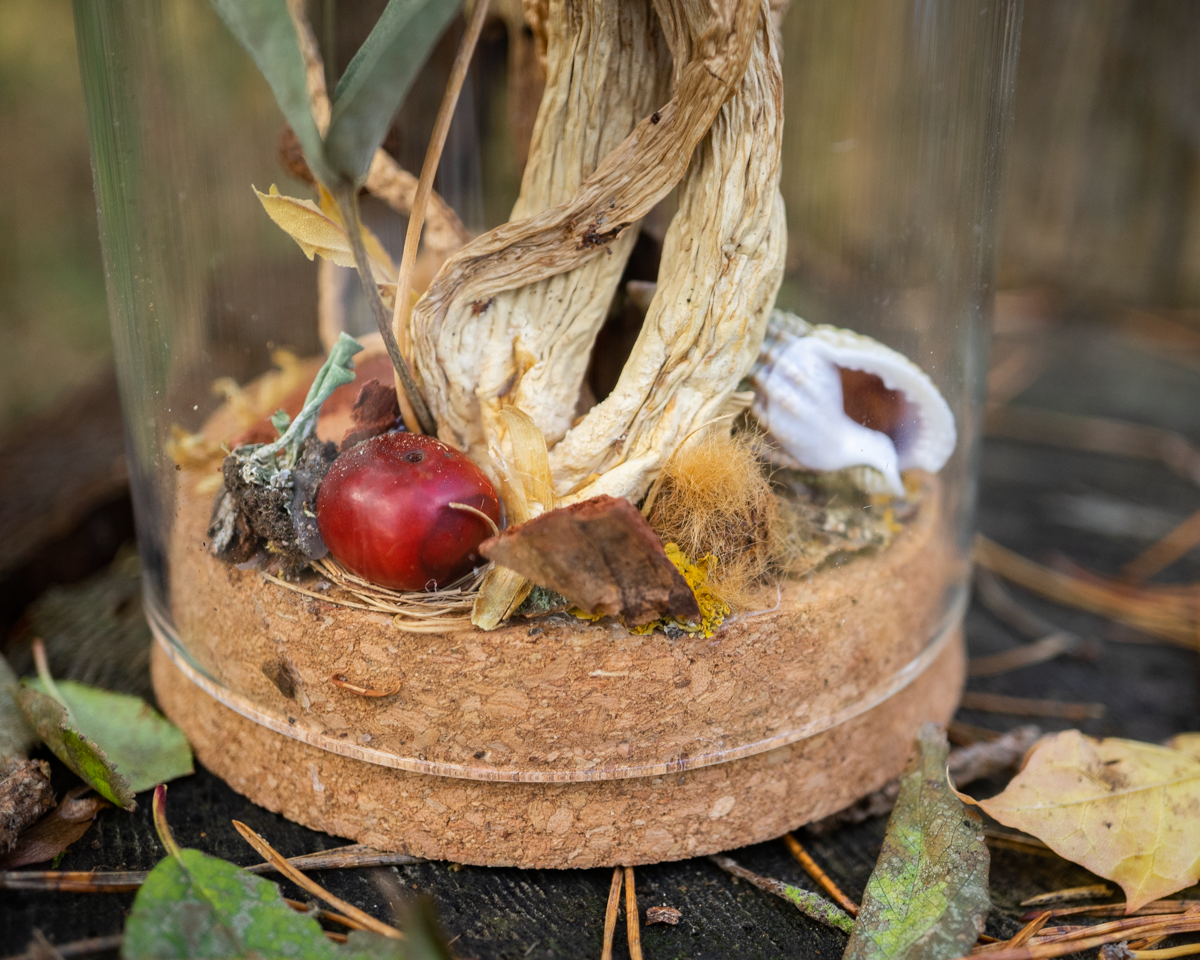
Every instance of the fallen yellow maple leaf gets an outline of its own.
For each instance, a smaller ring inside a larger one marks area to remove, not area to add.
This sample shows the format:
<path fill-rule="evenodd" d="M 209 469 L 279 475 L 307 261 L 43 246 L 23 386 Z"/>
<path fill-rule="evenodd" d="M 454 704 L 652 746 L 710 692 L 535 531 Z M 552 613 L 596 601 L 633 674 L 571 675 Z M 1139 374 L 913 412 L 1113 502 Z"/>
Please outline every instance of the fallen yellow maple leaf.
<path fill-rule="evenodd" d="M 302 200 L 280 194 L 274 183 L 266 194 L 252 187 L 267 213 L 276 224 L 295 240 L 310 260 L 317 255 L 344 267 L 355 268 L 355 262 L 347 233 L 336 207 L 323 191 L 321 207 L 311 200 Z M 383 284 L 394 284 L 396 280 L 396 267 L 378 239 L 364 225 L 363 240 L 376 282 Z"/>
<path fill-rule="evenodd" d="M 1073 730 L 1047 736 L 1032 749 L 1021 771 L 1001 794 L 977 804 L 1000 823 L 1034 835 L 1063 857 L 1119 884 L 1127 896 L 1127 913 L 1196 883 L 1200 876 L 1200 734 L 1182 735 L 1169 747 L 1116 738 L 1094 739 Z"/>

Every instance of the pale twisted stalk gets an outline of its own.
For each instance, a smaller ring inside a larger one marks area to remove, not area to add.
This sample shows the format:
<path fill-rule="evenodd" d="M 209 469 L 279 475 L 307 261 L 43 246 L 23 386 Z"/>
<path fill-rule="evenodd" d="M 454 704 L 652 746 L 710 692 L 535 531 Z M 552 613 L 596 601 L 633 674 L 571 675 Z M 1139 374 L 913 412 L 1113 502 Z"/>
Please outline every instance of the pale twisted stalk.
<path fill-rule="evenodd" d="M 753 55 L 735 96 L 724 105 L 696 152 L 680 190 L 680 207 L 666 234 L 658 286 L 632 353 L 612 394 L 597 406 L 550 451 L 556 488 L 571 502 L 604 493 L 638 500 L 676 446 L 700 425 L 716 417 L 757 356 L 783 271 L 786 242 L 785 210 L 778 189 L 782 127 L 782 86 L 778 51 L 765 2 L 755 30 Z M 659 12 L 675 51 L 690 42 L 703 43 L 687 27 L 701 17 L 708 0 L 684 0 L 679 5 L 660 0 Z"/>
<path fill-rule="evenodd" d="M 556 334 L 543 339 L 543 314 L 496 306 L 497 295 L 575 270 L 611 249 L 684 176 L 695 144 L 705 136 L 721 104 L 737 90 L 759 35 L 754 25 L 765 16 L 766 7 L 726 0 L 714 10 L 697 0 L 692 10 L 684 0 L 674 0 L 659 11 L 664 22 L 697 21 L 691 42 L 675 44 L 675 92 L 671 100 L 644 118 L 580 185 L 569 201 L 490 231 L 449 259 L 413 315 L 415 372 L 439 422 L 439 435 L 490 467 L 487 452 L 489 417 L 484 413 L 516 399 L 551 439 L 559 434 L 574 408 L 581 377 L 556 376 L 552 371 L 586 363 L 592 335 L 571 339 L 565 335 L 574 317 L 594 308 L 596 289 L 582 288 L 586 301 L 551 302 L 551 310 L 565 319 Z M 551 77 L 568 51 L 552 46 L 549 55 Z M 537 391 L 538 371 L 522 391 L 522 380 L 541 363 L 546 372 Z M 558 168 L 552 153 L 539 175 L 551 179 Z M 592 10 L 580 3 L 585 28 Z M 557 0 L 549 10 L 567 9 Z"/>

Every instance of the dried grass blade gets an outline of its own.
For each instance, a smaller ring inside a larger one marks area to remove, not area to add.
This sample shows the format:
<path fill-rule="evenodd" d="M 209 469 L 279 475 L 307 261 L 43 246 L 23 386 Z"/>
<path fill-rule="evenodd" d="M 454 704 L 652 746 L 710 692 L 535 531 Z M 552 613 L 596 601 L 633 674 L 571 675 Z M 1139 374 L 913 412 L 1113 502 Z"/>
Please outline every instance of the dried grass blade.
<path fill-rule="evenodd" d="M 624 875 L 623 867 L 617 866 L 614 870 L 606 909 L 601 960 L 612 960 L 613 947 L 615 932 L 620 906 L 620 896 Z"/>
<path fill-rule="evenodd" d="M 628 946 L 631 960 L 643 960 L 640 937 L 640 915 L 636 897 L 634 870 L 632 866 L 624 866 L 627 930 Z"/>
<path fill-rule="evenodd" d="M 412 359 L 408 322 L 411 309 L 410 298 L 413 273 L 427 206 L 440 159 L 466 75 L 489 8 L 489 0 L 477 0 L 468 25 L 457 52 L 429 141 L 419 181 L 410 212 L 401 264 L 399 271 L 392 321 L 393 332 L 402 352 L 410 363 Z M 397 382 L 397 390 L 402 391 L 404 386 Z"/>
<path fill-rule="evenodd" d="M 1197 646 L 1197 599 L 1193 587 L 1186 593 L 1178 588 L 1135 587 L 1123 582 L 1094 577 L 1083 579 L 1038 564 L 982 536 L 976 536 L 974 556 L 977 563 L 1006 579 L 1053 601 L 1093 612 L 1128 624 L 1146 632 L 1194 650 Z"/>
<path fill-rule="evenodd" d="M 245 824 L 235 820 L 233 824 L 239 833 L 251 846 L 283 875 L 310 893 L 324 900 L 343 914 L 364 925 L 365 929 L 393 939 L 404 939 L 403 934 L 395 928 L 378 920 L 356 907 L 330 893 L 291 864 L 259 835 Z"/>
<path fill-rule="evenodd" d="M 1086 917 L 1126 916 L 1126 903 L 1090 905 L 1056 908 L 1050 911 L 1053 917 L 1077 916 Z M 1186 912 L 1195 909 L 1200 909 L 1200 900 L 1157 900 L 1144 905 L 1131 915 L 1135 917 L 1155 916 Z M 1019 918 L 1025 920 L 1032 918 L 1032 913 L 1028 913 Z"/>
<path fill-rule="evenodd" d="M 1137 583 L 1145 580 L 1179 560 L 1200 543 L 1200 511 L 1196 511 L 1166 535 L 1121 569 L 1121 575 L 1130 582 Z"/>
<path fill-rule="evenodd" d="M 795 858 L 814 881 L 818 883 L 847 913 L 854 917 L 858 916 L 859 908 L 837 885 L 823 870 L 799 842 L 793 834 L 789 833 L 783 836 L 784 843 Z"/>
<path fill-rule="evenodd" d="M 988 953 L 988 960 L 1045 960 L 1087 950 L 1128 939 L 1133 929 L 1142 934 L 1151 933 L 1165 935 L 1200 931 L 1200 915 L 1149 928 L 1124 928 L 1096 934 L 1094 928 L 1061 938 Z"/>
<path fill-rule="evenodd" d="M 1058 632 L 1045 637 L 1031 644 L 990 656 L 973 658 L 968 661 L 967 673 L 969 677 L 990 676 L 1001 674 L 1016 669 L 1046 662 L 1066 653 L 1072 652 L 1076 648 L 1078 638 L 1068 632 Z"/>

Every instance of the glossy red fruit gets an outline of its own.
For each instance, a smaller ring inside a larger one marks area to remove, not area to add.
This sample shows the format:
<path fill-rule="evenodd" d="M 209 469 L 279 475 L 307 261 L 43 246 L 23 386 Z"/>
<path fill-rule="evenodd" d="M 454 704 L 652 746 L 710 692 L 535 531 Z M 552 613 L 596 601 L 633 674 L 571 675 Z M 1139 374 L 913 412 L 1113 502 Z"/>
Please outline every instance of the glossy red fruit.
<path fill-rule="evenodd" d="M 462 453 L 432 437 L 407 433 L 390 433 L 365 441 L 338 457 L 322 481 L 317 500 L 317 518 L 320 532 L 332 555 L 352 572 L 377 584 L 400 590 L 428 590 L 447 585 L 483 562 L 476 549 L 493 531 L 479 516 L 447 506 L 452 502 L 473 506 L 499 523 L 501 509 L 493 486 L 484 473 Z"/>

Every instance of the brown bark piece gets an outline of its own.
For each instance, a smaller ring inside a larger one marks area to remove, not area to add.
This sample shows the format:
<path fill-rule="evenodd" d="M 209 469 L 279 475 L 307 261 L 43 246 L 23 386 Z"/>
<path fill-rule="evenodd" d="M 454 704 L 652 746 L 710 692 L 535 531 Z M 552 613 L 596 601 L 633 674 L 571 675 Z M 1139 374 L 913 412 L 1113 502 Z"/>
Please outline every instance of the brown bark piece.
<path fill-rule="evenodd" d="M 364 383 L 349 413 L 354 425 L 343 437 L 339 449 L 342 453 L 356 444 L 387 432 L 396 424 L 400 414 L 395 388 L 390 385 L 386 386 L 377 379 L 371 379 Z"/>
<path fill-rule="evenodd" d="M 96 795 L 80 798 L 79 794 L 87 792 L 88 787 L 80 786 L 70 792 L 54 811 L 23 831 L 9 852 L 0 859 L 0 869 L 10 869 L 52 860 L 85 834 L 99 810 L 112 805 Z M 49 806 L 53 806 L 53 795 L 49 794 Z"/>
<path fill-rule="evenodd" d="M 546 513 L 484 542 L 479 549 L 486 557 L 521 574 L 538 585 L 558 591 L 584 611 L 621 617 L 627 626 L 638 627 L 666 615 L 697 621 L 701 615 L 693 591 L 666 555 L 660 540 L 630 501 L 604 495 Z"/>
<path fill-rule="evenodd" d="M 50 771 L 49 765 L 44 761 L 13 758 L 6 765 L 0 765 L 0 856 L 8 853 L 16 845 L 18 837 L 27 826 L 33 823 L 54 806 L 55 798 L 49 777 Z"/>

